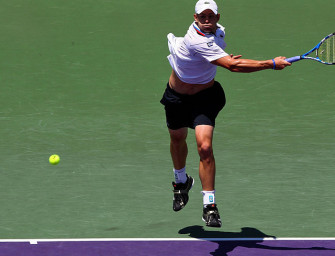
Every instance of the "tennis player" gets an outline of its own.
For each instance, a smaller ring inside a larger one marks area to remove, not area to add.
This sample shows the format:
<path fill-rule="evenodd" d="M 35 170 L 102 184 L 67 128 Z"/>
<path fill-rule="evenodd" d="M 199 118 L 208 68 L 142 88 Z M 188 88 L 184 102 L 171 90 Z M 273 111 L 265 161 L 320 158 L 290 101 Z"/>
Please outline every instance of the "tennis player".
<path fill-rule="evenodd" d="M 232 55 L 225 52 L 225 29 L 218 22 L 220 18 L 217 5 L 213 0 L 199 0 L 195 6 L 194 22 L 190 26 L 184 37 L 176 37 L 171 33 L 167 35 L 170 54 L 168 59 L 172 68 L 172 72 L 161 102 L 165 107 L 167 125 L 170 135 L 170 148 L 175 178 L 173 185 L 174 198 L 173 203 L 173 210 L 178 211 L 184 208 L 188 201 L 188 193 L 194 183 L 194 179 L 186 173 L 186 161 L 188 150 L 186 140 L 188 133 L 188 128 L 194 129 L 200 161 L 199 166 L 199 176 L 202 184 L 203 206 L 203 219 L 208 227 L 221 227 L 222 224 L 215 200 L 215 177 L 216 169 L 212 145 L 213 133 L 216 117 L 225 105 L 225 93 L 219 82 L 215 81 L 217 66 L 225 68 L 233 72 L 253 72 L 268 69 L 280 70 L 291 64 L 282 57 L 261 61 L 241 58 L 241 55 Z"/>

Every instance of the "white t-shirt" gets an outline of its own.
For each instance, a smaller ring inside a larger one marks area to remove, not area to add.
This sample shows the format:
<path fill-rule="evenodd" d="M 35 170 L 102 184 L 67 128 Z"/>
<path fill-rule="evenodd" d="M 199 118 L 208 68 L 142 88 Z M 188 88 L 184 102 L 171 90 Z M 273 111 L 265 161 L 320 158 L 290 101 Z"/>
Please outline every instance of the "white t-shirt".
<path fill-rule="evenodd" d="M 168 58 L 171 66 L 182 82 L 193 84 L 204 84 L 210 82 L 216 75 L 217 66 L 211 63 L 210 62 L 229 55 L 224 50 L 226 46 L 224 39 L 225 35 L 224 28 L 219 23 L 215 34 L 211 33 L 203 33 L 194 21 L 191 25 L 187 33 L 184 37 L 176 37 L 171 33 L 167 35 L 170 54 Z"/>

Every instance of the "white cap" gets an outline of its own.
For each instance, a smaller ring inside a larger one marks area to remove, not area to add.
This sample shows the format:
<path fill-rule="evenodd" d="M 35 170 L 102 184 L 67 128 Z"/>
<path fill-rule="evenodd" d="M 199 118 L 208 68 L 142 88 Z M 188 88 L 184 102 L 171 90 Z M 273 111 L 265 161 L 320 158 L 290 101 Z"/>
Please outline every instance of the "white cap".
<path fill-rule="evenodd" d="M 198 14 L 202 13 L 204 10 L 209 9 L 213 11 L 216 16 L 218 12 L 218 8 L 216 2 L 212 0 L 200 0 L 196 3 L 195 8 L 195 13 Z"/>

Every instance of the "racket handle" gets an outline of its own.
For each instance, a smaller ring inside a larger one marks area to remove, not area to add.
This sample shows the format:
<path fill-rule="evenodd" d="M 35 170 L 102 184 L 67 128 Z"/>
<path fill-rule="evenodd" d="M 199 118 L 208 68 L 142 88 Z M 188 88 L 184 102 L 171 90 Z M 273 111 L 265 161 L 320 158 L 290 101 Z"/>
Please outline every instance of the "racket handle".
<path fill-rule="evenodd" d="M 297 56 L 293 57 L 285 59 L 286 61 L 292 63 L 300 60 L 301 58 L 301 56 Z"/>

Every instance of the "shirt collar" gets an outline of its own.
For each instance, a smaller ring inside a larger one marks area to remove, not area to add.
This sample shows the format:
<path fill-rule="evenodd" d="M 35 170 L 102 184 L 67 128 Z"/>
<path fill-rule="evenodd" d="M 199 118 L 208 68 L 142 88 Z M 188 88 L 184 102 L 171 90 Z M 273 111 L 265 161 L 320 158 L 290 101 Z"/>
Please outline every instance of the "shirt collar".
<path fill-rule="evenodd" d="M 217 28 L 218 27 L 215 34 L 217 38 L 218 37 L 223 35 L 224 37 L 224 34 L 225 28 L 219 24 L 217 24 Z"/>
<path fill-rule="evenodd" d="M 194 21 L 193 26 L 194 28 L 197 34 L 198 34 L 205 37 L 206 35 L 204 32 L 203 33 Z"/>

